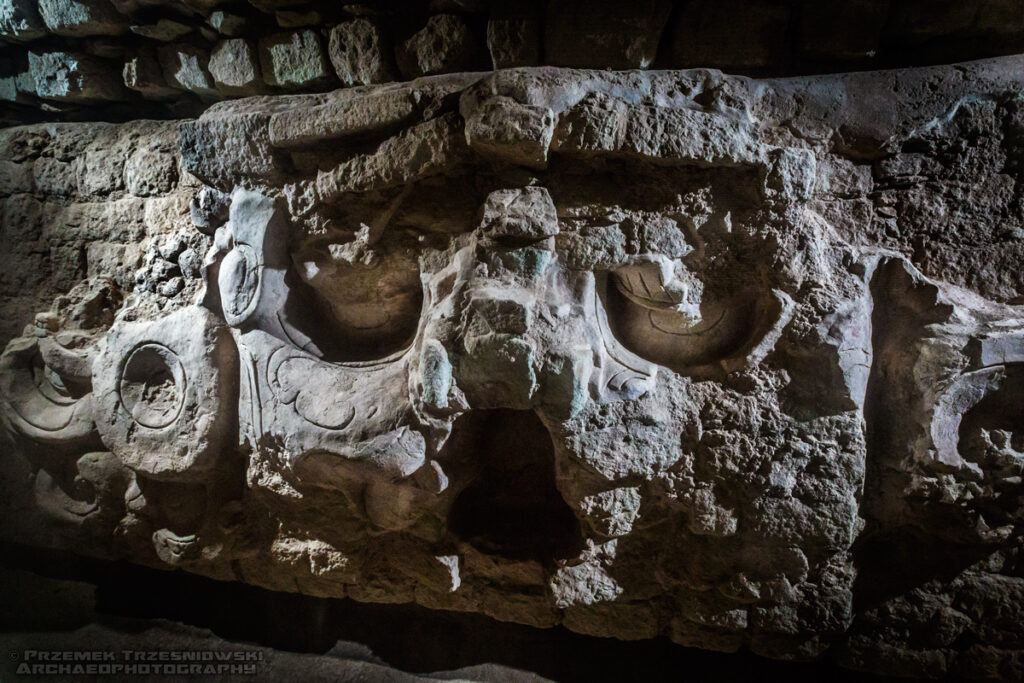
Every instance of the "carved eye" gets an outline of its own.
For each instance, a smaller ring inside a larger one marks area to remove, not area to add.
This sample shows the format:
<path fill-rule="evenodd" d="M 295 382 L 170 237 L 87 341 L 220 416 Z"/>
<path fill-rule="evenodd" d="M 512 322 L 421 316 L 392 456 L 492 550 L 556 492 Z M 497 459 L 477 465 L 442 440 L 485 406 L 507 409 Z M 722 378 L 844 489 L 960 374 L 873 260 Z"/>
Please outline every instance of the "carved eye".
<path fill-rule="evenodd" d="M 302 277 L 314 294 L 322 320 L 309 322 L 320 328 L 319 334 L 311 334 L 326 359 L 340 361 L 366 361 L 384 358 L 407 348 L 417 332 L 424 298 L 418 264 L 412 256 L 402 252 L 378 254 L 367 262 L 346 260 L 325 250 L 306 253 L 299 264 Z"/>
<path fill-rule="evenodd" d="M 701 281 L 691 275 L 674 273 L 671 262 L 653 260 L 620 267 L 607 274 L 604 301 L 610 330 L 619 342 L 638 356 L 681 373 L 700 373 L 719 366 L 728 371 L 743 360 L 779 318 L 782 306 L 771 294 L 752 287 L 724 294 L 708 292 Z"/>

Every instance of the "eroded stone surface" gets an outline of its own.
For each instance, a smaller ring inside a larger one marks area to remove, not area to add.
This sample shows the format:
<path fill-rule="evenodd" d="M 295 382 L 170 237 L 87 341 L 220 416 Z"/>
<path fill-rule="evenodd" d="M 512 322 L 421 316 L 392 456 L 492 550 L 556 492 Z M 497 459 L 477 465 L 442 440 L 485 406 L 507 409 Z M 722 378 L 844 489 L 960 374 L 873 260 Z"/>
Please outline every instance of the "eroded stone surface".
<path fill-rule="evenodd" d="M 13 447 L 1 451 L 4 536 L 303 593 L 478 612 L 501 619 L 619 638 L 667 637 L 683 645 L 785 658 L 817 658 L 830 651 L 851 668 L 916 675 L 1019 676 L 1022 590 L 1024 322 L 1021 256 L 1022 58 L 950 67 L 777 80 L 751 80 L 708 70 L 618 73 L 540 68 L 438 77 L 331 93 L 222 103 L 178 128 L 181 172 L 166 165 L 168 127 L 96 127 L 107 139 L 88 143 L 80 126 L 5 131 L 3 209 L 26 256 L 62 275 L 67 293 L 48 310 L 12 295 L 33 273 L 17 268 L 1 282 L 24 329 L 0 357 L 1 410 Z M 89 248 L 83 280 L 74 231 Z"/>

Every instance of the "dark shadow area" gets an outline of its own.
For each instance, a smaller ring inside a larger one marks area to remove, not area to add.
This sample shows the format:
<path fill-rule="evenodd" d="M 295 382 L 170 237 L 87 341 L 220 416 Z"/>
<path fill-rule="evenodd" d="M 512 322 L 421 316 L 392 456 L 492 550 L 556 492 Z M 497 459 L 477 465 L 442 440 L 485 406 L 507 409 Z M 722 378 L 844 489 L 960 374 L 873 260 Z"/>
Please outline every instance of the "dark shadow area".
<path fill-rule="evenodd" d="M 58 603 L 48 602 L 54 613 L 49 623 L 37 612 L 30 621 L 9 606 L 18 602 L 4 590 L 0 613 L 0 629 L 11 631 L 72 629 L 94 620 L 123 633 L 146 629 L 149 619 L 165 619 L 209 629 L 222 638 L 295 652 L 324 653 L 341 640 L 365 644 L 390 665 L 411 672 L 445 671 L 488 661 L 526 670 L 563 683 L 578 681 L 753 681 L 832 682 L 901 680 L 865 675 L 840 669 L 828 662 L 799 663 L 768 660 L 747 653 L 725 654 L 680 647 L 664 639 L 630 642 L 584 636 L 560 628 L 540 629 L 499 622 L 477 615 L 437 611 L 406 605 L 377 605 L 273 592 L 238 583 L 220 582 L 176 571 L 163 571 L 84 558 L 64 553 L 3 544 L 3 566 L 48 576 L 88 582 L 96 586 L 95 614 L 78 609 L 79 623 L 72 623 Z"/>
<path fill-rule="evenodd" d="M 887 532 L 862 538 L 855 546 L 858 573 L 854 586 L 854 607 L 857 612 L 869 609 L 893 597 L 905 594 L 931 581 L 952 581 L 967 568 L 993 553 L 997 549 L 990 545 L 977 545 L 955 544 L 943 539 L 926 535 L 913 527 L 901 527 Z"/>
<path fill-rule="evenodd" d="M 870 289 L 874 304 L 872 315 L 872 365 L 869 376 L 864 407 L 867 441 L 864 493 L 860 510 L 869 525 L 853 546 L 857 575 L 854 585 L 854 608 L 859 613 L 929 582 L 949 580 L 996 549 L 990 545 L 957 543 L 949 540 L 956 529 L 965 527 L 965 518 L 957 517 L 957 507 L 936 505 L 920 500 L 905 506 L 906 497 L 903 491 L 911 474 L 902 463 L 907 456 L 905 443 L 918 427 L 909 416 L 917 396 L 912 395 L 914 383 L 909 374 L 913 371 L 919 342 L 927 325 L 944 321 L 952 313 L 949 304 L 940 301 L 936 286 L 915 280 L 899 261 L 882 261 L 871 278 Z M 893 410 L 892 406 L 909 406 L 904 410 Z"/>
<path fill-rule="evenodd" d="M 547 564 L 577 555 L 583 544 L 579 523 L 555 486 L 554 452 L 550 434 L 533 411 L 491 410 L 473 411 L 458 419 L 439 459 L 455 457 L 479 464 L 477 478 L 455 498 L 449 518 L 450 531 L 483 552 L 518 560 L 533 559 Z"/>

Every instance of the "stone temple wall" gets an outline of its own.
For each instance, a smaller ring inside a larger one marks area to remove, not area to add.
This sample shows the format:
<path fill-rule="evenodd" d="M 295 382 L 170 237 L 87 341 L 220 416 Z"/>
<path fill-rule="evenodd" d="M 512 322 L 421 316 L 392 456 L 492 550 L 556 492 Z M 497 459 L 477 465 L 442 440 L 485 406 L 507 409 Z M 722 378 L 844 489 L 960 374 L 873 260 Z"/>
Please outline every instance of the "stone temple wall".
<path fill-rule="evenodd" d="M 0 4 L 0 117 L 11 124 L 31 120 L 169 118 L 193 116 L 214 101 L 252 95 L 323 91 L 454 72 L 541 65 L 603 69 L 672 69 L 711 67 L 738 73 L 777 76 L 953 62 L 1020 52 L 1024 43 L 1024 4 L 1019 0 L 700 0 L 613 2 L 574 0 L 526 0 L 502 2 L 484 0 L 376 1 L 349 4 L 309 0 L 3 0 Z"/>
<path fill-rule="evenodd" d="M 267 94 L 210 104 L 199 116 L 163 121 L 36 123 L 0 129 L 0 539 L 9 547 L 47 548 L 320 597 L 419 606 L 622 640 L 668 639 L 680 645 L 794 660 L 828 659 L 850 669 L 893 675 L 1008 680 L 1024 678 L 1024 269 L 1024 55 L 950 65 L 777 78 L 728 75 L 714 69 L 594 70 L 540 66 L 446 74 L 305 94 Z"/>

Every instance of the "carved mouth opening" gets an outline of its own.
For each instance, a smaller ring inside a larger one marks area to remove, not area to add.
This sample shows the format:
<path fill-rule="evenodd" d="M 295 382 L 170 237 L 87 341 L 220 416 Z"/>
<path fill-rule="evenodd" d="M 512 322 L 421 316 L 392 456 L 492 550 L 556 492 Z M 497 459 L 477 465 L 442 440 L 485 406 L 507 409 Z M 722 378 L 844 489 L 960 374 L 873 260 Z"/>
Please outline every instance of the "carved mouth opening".
<path fill-rule="evenodd" d="M 449 514 L 449 529 L 459 538 L 485 553 L 517 560 L 535 560 L 545 563 L 577 556 L 582 545 L 581 529 L 578 521 L 556 487 L 553 445 L 548 431 L 533 411 L 487 410 L 470 412 L 457 421 L 440 457 L 457 461 L 478 472 L 471 484 L 456 496 Z"/>

